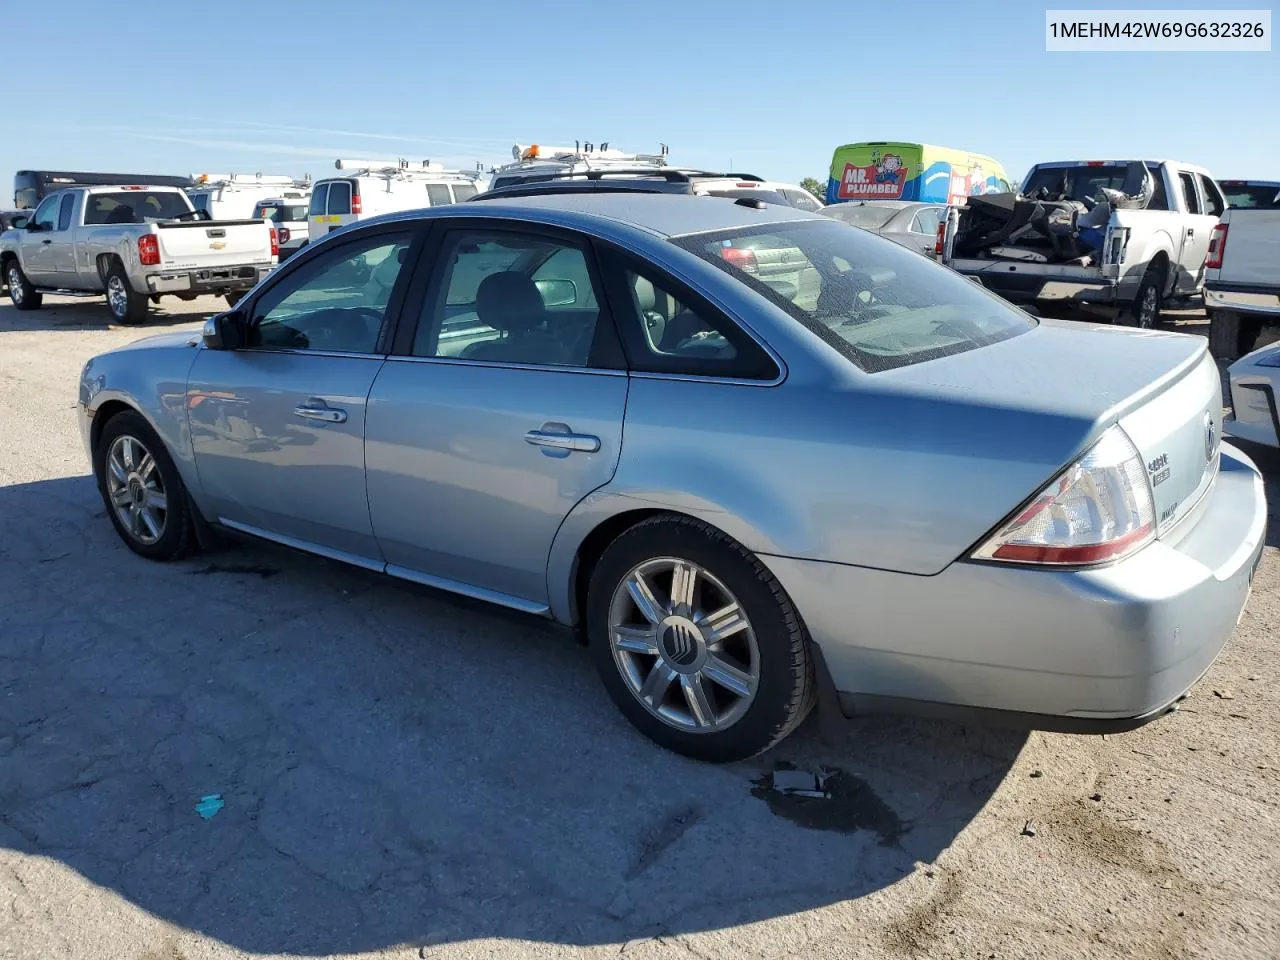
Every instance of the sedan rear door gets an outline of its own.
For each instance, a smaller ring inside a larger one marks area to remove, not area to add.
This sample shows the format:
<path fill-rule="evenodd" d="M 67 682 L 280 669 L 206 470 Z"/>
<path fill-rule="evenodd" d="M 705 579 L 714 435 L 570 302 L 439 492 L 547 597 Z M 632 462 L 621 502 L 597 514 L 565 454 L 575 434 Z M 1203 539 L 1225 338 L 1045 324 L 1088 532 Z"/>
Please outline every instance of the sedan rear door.
<path fill-rule="evenodd" d="M 487 220 L 458 221 L 435 242 L 416 322 L 380 371 L 369 399 L 365 453 L 370 517 L 390 574 L 534 612 L 547 610 L 547 560 L 558 526 L 580 500 L 612 479 L 619 457 L 628 381 L 588 241 L 573 234 Z"/>

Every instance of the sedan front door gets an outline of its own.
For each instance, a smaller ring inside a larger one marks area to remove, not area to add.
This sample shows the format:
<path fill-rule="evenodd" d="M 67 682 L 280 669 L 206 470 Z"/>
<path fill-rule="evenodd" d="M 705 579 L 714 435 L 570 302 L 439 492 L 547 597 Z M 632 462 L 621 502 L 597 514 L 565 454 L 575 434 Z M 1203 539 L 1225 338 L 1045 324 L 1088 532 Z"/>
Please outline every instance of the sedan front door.
<path fill-rule="evenodd" d="M 364 481 L 364 439 L 367 399 L 390 342 L 390 332 L 403 291 L 414 232 L 400 225 L 359 234 L 302 260 L 266 287 L 243 309 L 248 323 L 248 346 L 237 350 L 201 349 L 191 371 L 187 393 L 192 442 L 201 486 L 223 525 L 375 569 L 383 564 L 371 527 Z"/>
<path fill-rule="evenodd" d="M 610 480 L 618 463 L 628 382 L 615 333 L 600 290 L 589 245 L 571 235 L 481 227 L 449 230 L 440 241 L 414 335 L 382 367 L 370 397 L 366 438 L 366 473 L 373 528 L 391 574 L 538 613 L 548 608 L 546 565 L 552 542 L 561 522 L 581 499 Z"/>

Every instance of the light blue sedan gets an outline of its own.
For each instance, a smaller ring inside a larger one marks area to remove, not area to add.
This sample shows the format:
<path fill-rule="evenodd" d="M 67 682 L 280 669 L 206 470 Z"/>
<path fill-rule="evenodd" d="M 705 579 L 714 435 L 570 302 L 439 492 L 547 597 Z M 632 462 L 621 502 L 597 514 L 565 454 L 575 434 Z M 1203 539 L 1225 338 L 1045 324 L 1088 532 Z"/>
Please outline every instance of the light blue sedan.
<path fill-rule="evenodd" d="M 587 643 L 608 692 L 634 726 L 667 748 L 717 762 L 752 756 L 788 735 L 817 701 L 848 716 L 884 709 L 988 715 L 1031 727 L 1088 731 L 1131 728 L 1171 709 L 1215 659 L 1240 617 L 1263 546 L 1266 509 L 1259 471 L 1221 438 L 1220 376 L 1200 337 L 1037 320 L 905 248 L 820 215 L 750 200 L 602 193 L 482 201 L 373 219 L 311 244 L 198 334 L 166 333 L 92 359 L 82 372 L 78 417 L 109 517 L 130 549 L 157 561 L 180 558 L 216 526 L 561 622 Z"/>

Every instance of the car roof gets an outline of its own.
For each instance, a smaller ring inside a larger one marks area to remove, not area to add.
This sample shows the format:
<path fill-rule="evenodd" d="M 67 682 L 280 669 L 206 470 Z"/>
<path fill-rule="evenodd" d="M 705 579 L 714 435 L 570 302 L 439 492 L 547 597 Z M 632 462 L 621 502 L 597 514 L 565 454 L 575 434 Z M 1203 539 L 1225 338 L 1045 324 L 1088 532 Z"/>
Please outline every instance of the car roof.
<path fill-rule="evenodd" d="M 758 226 L 765 224 L 801 220 L 823 220 L 822 214 L 776 204 L 763 204 L 759 207 L 747 206 L 728 198 L 674 194 L 625 192 L 621 193 L 566 193 L 516 197 L 506 200 L 491 200 L 473 207 L 456 205 L 435 209 L 462 214 L 472 209 L 485 211 L 486 215 L 518 217 L 529 212 L 560 212 L 613 221 L 666 237 Z"/>

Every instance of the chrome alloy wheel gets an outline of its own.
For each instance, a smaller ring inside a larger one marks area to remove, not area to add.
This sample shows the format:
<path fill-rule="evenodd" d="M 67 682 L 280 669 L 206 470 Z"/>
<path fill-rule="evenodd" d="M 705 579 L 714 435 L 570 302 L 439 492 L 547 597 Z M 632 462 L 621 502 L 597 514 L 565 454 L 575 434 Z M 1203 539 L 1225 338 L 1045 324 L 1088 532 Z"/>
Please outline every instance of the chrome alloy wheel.
<path fill-rule="evenodd" d="M 697 734 L 723 731 L 741 719 L 753 701 L 759 687 L 760 657 L 755 634 L 744 609 L 725 585 L 705 568 L 684 559 L 666 557 L 648 560 L 632 569 L 614 590 L 609 613 L 609 640 L 613 659 L 629 690 L 649 712 L 676 729 Z"/>
<path fill-rule="evenodd" d="M 7 275 L 7 282 L 12 302 L 19 307 L 24 300 L 23 278 L 19 267 L 15 263 L 9 267 Z"/>
<path fill-rule="evenodd" d="M 106 460 L 106 483 L 109 500 L 120 522 L 130 535 L 143 545 L 153 545 L 163 536 L 168 513 L 168 505 L 162 477 L 153 456 L 140 441 L 131 436 L 121 435 L 111 444 Z"/>
<path fill-rule="evenodd" d="M 1154 285 L 1147 285 L 1139 309 L 1139 327 L 1149 329 L 1154 326 L 1157 314 L 1159 293 Z"/>
<path fill-rule="evenodd" d="M 110 310 L 115 317 L 120 318 L 126 317 L 128 313 L 128 295 L 123 278 L 114 274 L 107 278 L 107 298 Z"/>

